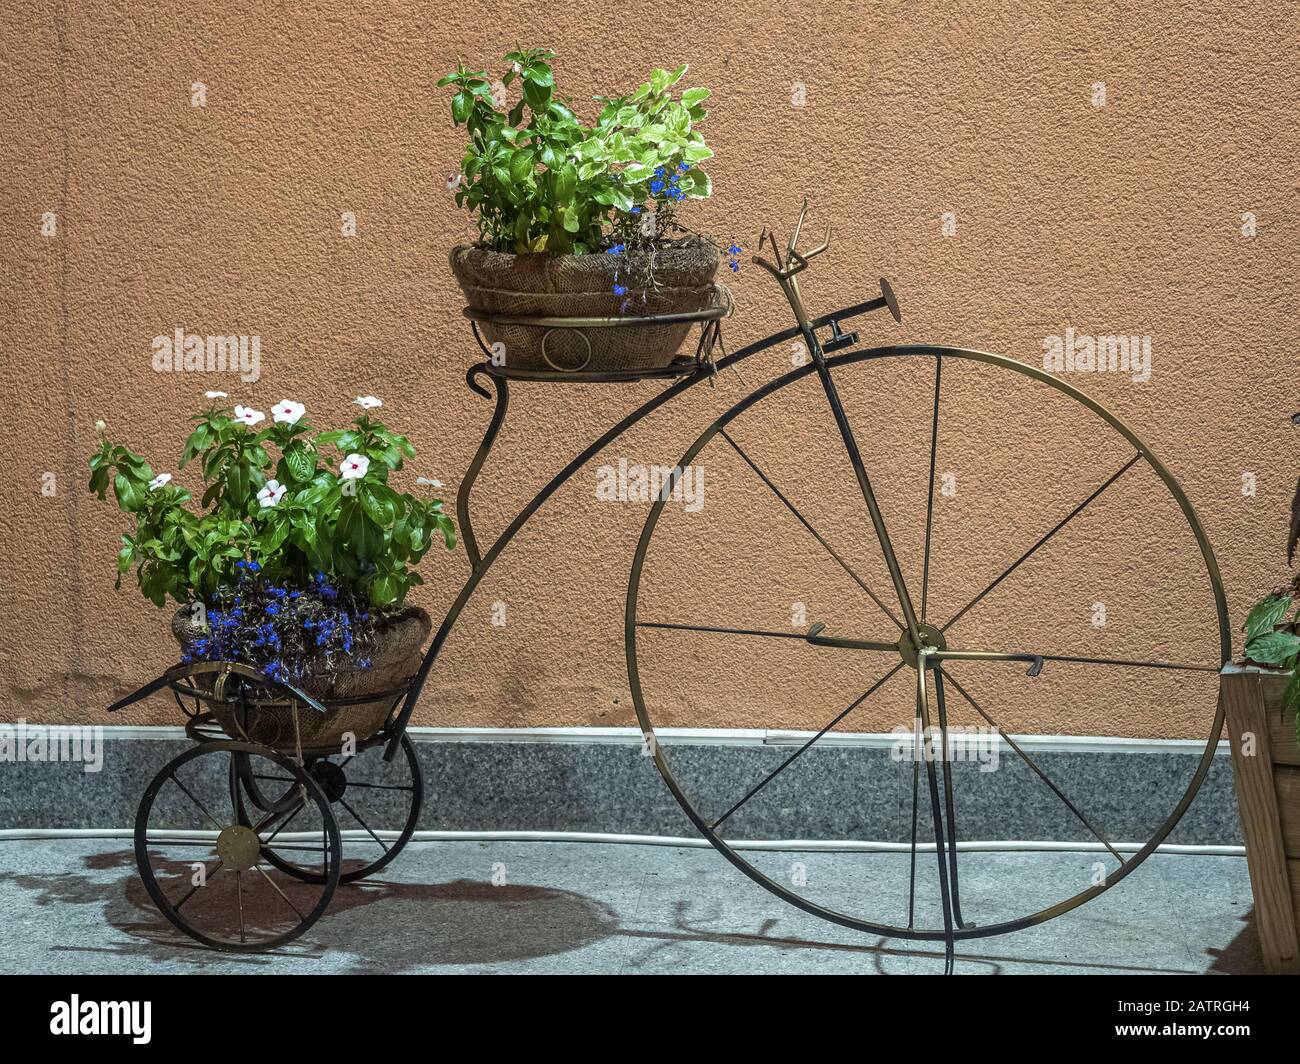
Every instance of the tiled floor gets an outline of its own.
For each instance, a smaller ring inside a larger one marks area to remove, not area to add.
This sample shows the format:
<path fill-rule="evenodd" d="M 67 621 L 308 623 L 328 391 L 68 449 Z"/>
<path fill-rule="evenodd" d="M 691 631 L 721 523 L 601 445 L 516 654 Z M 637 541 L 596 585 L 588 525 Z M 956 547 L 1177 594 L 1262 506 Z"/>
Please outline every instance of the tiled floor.
<path fill-rule="evenodd" d="M 812 917 L 761 890 L 710 849 L 586 843 L 494 842 L 415 842 L 373 883 L 339 888 L 326 915 L 306 935 L 277 954 L 249 956 L 210 952 L 177 935 L 157 914 L 140 884 L 128 840 L 0 841 L 0 971 L 12 973 L 225 972 L 845 973 L 889 974 L 942 972 L 942 945 L 862 935 Z M 1251 972 L 1259 967 L 1248 876 L 1243 858 L 1159 854 L 1088 905 L 1027 931 L 958 943 L 958 974 Z M 1052 897 L 1053 887 L 1088 873 L 1096 854 L 961 854 L 967 919 L 979 912 L 1022 912 Z M 847 910 L 865 896 L 880 904 L 879 884 L 892 879 L 905 855 L 767 855 L 774 876 L 796 861 L 825 904 Z"/>

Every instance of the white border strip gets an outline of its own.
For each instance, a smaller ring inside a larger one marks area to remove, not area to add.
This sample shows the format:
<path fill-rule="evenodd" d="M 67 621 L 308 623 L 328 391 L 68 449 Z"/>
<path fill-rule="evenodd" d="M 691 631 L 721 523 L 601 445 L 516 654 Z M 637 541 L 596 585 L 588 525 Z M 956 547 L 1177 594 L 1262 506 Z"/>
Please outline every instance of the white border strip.
<path fill-rule="evenodd" d="M 708 848 L 712 845 L 704 838 L 553 831 L 446 831 L 431 830 L 413 832 L 412 842 L 468 841 L 487 842 L 593 843 Z M 910 852 L 910 843 L 845 840 L 752 840 L 727 843 L 734 850 L 823 852 L 886 853 Z M 1106 847 L 1100 842 L 1035 840 L 958 841 L 959 852 L 1105 852 Z M 0 829 L 0 841 L 80 839 L 132 839 L 131 829 L 20 829 Z M 1243 857 L 1246 847 L 1239 845 L 1198 845 L 1162 844 L 1155 852 L 1163 854 Z M 153 841 L 162 846 L 168 841 L 198 841 L 215 840 L 216 831 L 177 830 L 154 834 Z M 368 841 L 368 834 L 360 830 L 341 831 L 343 841 Z M 278 836 L 286 841 L 303 841 L 317 837 L 310 832 L 291 832 Z M 1141 843 L 1120 842 L 1112 844 L 1117 852 L 1134 853 L 1143 848 Z M 935 843 L 917 842 L 917 852 L 935 852 Z M 376 833 L 388 840 L 397 838 L 397 831 L 380 830 Z"/>
<path fill-rule="evenodd" d="M 542 743 L 606 745 L 644 745 L 644 736 L 637 727 L 453 728 L 414 726 L 406 730 L 415 742 Z M 1041 752 L 1154 754 L 1165 753 L 1198 755 L 1205 749 L 1202 739 L 1147 739 L 1102 736 L 1022 735 L 1012 737 L 1019 746 Z M 660 728 L 655 734 L 662 745 L 733 746 L 798 746 L 808 741 L 815 732 L 762 729 Z M 187 738 L 182 726 L 148 726 L 110 725 L 101 728 L 106 740 L 179 740 Z M 899 741 L 900 735 L 885 733 L 827 733 L 817 744 L 824 746 L 890 749 Z M 1216 753 L 1223 755 L 1229 752 L 1228 740 L 1220 740 Z M 82 730 L 89 725 L 66 726 L 47 725 L 52 734 L 67 726 Z"/>

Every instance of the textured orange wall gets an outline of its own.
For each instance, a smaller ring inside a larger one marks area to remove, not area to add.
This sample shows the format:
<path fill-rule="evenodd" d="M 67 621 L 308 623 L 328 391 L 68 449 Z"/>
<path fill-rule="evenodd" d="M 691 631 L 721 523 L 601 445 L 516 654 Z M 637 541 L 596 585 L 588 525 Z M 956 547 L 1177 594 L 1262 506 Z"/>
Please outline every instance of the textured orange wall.
<path fill-rule="evenodd" d="M 473 231 L 444 188 L 460 150 L 437 79 L 460 55 L 484 64 L 518 41 L 555 47 L 559 80 L 577 99 L 637 82 L 653 65 L 691 64 L 690 82 L 711 86 L 714 200 L 694 216 L 700 228 L 753 245 L 761 222 L 788 224 L 804 192 L 812 197 L 813 230 L 833 220 L 839 237 L 805 284 L 814 313 L 870 296 L 880 273 L 895 280 L 906 316 L 901 328 L 875 317 L 859 325 L 869 342 L 936 341 L 983 348 L 1041 365 L 1043 337 L 1065 331 L 1151 335 L 1154 374 L 1144 385 L 1116 373 L 1069 376 L 1138 430 L 1183 481 L 1218 551 L 1236 624 L 1255 595 L 1279 578 L 1283 512 L 1294 471 L 1296 222 L 1295 4 L 733 4 L 501 5 L 79 2 L 5 5 L 0 103 L 5 378 L 0 712 L 52 721 L 103 721 L 99 707 L 168 663 L 164 621 L 134 593 L 110 589 L 119 514 L 83 494 L 95 420 L 171 469 L 185 417 L 206 387 L 268 407 L 283 396 L 304 400 L 318 422 L 347 416 L 353 395 L 374 392 L 421 451 L 412 470 L 456 484 L 491 410 L 460 379 L 474 356 L 445 253 Z M 416 723 L 522 725 L 631 723 L 620 627 L 627 567 L 646 507 L 596 503 L 591 468 L 541 512 L 484 584 L 448 645 Z M 933 596 L 946 609 L 958 606 L 1127 456 L 1057 405 L 955 373 L 940 465 L 957 473 L 958 495 L 939 501 Z M 1208 595 L 1174 523 L 1136 482 L 1057 556 L 991 609 L 971 638 L 1033 640 L 1058 652 L 1178 654 L 1206 636 Z M 663 554 L 657 604 L 696 608 L 696 619 L 788 628 L 793 601 L 844 634 L 879 635 L 869 611 L 721 453 L 706 462 L 708 502 L 677 551 Z M 859 692 L 877 663 L 765 647 L 676 644 L 657 634 L 647 639 L 649 686 L 674 724 L 817 726 Z M 1214 681 L 1166 675 L 1118 689 L 1058 668 L 1032 688 L 973 672 L 971 690 L 1006 683 L 1008 726 L 1025 730 L 1172 736 L 1204 732 Z M 654 385 L 621 389 L 519 388 L 477 503 L 482 539 L 501 527 L 556 467 Z M 846 380 L 846 392 L 914 585 L 922 519 L 929 378 L 900 368 Z M 807 394 L 746 438 L 875 576 L 881 572 L 851 488 L 809 465 L 835 459 Z M 259 333 L 263 374 L 256 384 L 150 370 L 151 338 L 180 326 L 195 333 Z M 657 415 L 612 449 L 610 460 L 672 463 L 708 420 L 746 391 L 733 376 Z M 750 266 L 736 279 L 732 346 L 785 326 L 789 315 L 772 280 Z M 431 558 L 421 602 L 440 615 L 466 572 L 463 554 Z M 889 702 L 853 721 L 857 729 L 888 728 L 909 718 L 907 677 Z M 744 366 L 751 387 L 790 365 L 783 349 Z M 172 721 L 160 701 L 137 711 L 132 721 Z M 1088 623 L 1095 600 L 1108 603 L 1107 628 Z M 507 603 L 507 626 L 491 625 L 492 602 Z M 191 107 L 192 83 L 205 83 L 206 107 Z M 57 213 L 57 235 L 41 235 L 43 213 Z M 358 233 L 340 236 L 340 214 L 351 211 Z"/>

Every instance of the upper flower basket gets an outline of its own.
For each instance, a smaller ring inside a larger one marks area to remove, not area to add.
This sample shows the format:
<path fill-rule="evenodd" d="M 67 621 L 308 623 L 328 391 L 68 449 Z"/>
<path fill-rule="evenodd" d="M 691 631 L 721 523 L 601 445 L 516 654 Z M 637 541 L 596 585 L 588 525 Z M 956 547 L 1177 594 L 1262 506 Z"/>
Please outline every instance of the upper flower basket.
<path fill-rule="evenodd" d="M 572 328 L 547 336 L 548 330 L 515 323 L 490 323 L 490 317 L 590 319 L 692 313 L 713 306 L 720 297 L 712 281 L 721 257 L 716 243 L 682 226 L 677 213 L 684 203 L 711 195 L 711 180 L 700 164 L 714 154 L 696 127 L 705 117 L 706 88 L 676 89 L 688 67 L 654 70 L 649 80 L 627 95 L 595 98 L 603 107 L 592 126 L 579 119 L 568 98 L 555 93 L 550 50 L 528 49 L 507 53 L 505 70 L 495 88 L 487 72 L 460 65 L 438 83 L 452 89 L 452 122 L 466 128 L 468 140 L 459 170 L 448 181 L 458 204 L 477 218 L 479 241 L 453 250 L 450 263 L 473 309 L 489 317 L 485 330 L 506 365 L 516 368 L 638 368 L 668 365 L 691 326 L 676 322 L 613 330 Z M 733 264 L 740 249 L 730 244 Z"/>

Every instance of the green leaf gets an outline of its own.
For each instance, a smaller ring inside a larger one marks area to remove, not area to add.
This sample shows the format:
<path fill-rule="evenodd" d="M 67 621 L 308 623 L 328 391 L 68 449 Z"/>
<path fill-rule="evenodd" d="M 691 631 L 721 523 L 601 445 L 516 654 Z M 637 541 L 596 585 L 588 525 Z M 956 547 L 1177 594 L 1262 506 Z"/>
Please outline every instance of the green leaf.
<path fill-rule="evenodd" d="M 473 96 L 468 92 L 462 91 L 455 94 L 452 101 L 452 114 L 455 124 L 463 124 L 468 118 L 473 108 Z"/>
<path fill-rule="evenodd" d="M 551 87 L 555 84 L 550 66 L 543 62 L 537 62 L 527 67 L 524 72 L 524 77 L 529 81 L 542 86 Z"/>
<path fill-rule="evenodd" d="M 295 446 L 290 448 L 283 453 L 284 464 L 293 480 L 299 483 L 309 483 L 315 475 L 317 467 L 315 457 L 304 448 Z"/>
<path fill-rule="evenodd" d="M 372 584 L 371 591 L 372 602 L 379 606 L 391 605 L 397 602 L 403 591 L 401 583 L 396 574 L 386 573 L 377 577 Z"/>
<path fill-rule="evenodd" d="M 700 87 L 687 90 L 682 93 L 681 98 L 681 103 L 688 107 L 691 107 L 709 97 L 712 93 L 709 89 Z"/>
<path fill-rule="evenodd" d="M 687 195 L 692 198 L 707 198 L 711 193 L 711 180 L 709 175 L 698 169 L 692 169 L 683 176 L 680 186 Z M 689 178 L 690 184 L 686 184 Z"/>
<path fill-rule="evenodd" d="M 550 86 L 533 80 L 525 80 L 523 84 L 523 92 L 524 98 L 530 108 L 535 112 L 545 111 L 549 105 L 552 91 Z"/>
<path fill-rule="evenodd" d="M 1245 652 L 1250 659 L 1261 664 L 1272 665 L 1288 665 L 1300 650 L 1300 637 L 1289 632 L 1269 631 L 1247 642 Z"/>
<path fill-rule="evenodd" d="M 1273 629 L 1286 615 L 1291 603 L 1290 595 L 1271 595 L 1258 603 L 1250 612 L 1245 623 L 1246 638 L 1247 642 Z"/>
<path fill-rule="evenodd" d="M 139 509 L 143 502 L 144 490 L 137 482 L 119 471 L 115 476 L 113 481 L 114 495 L 121 510 L 127 512 L 133 512 Z"/>
<path fill-rule="evenodd" d="M 1300 737 L 1300 670 L 1297 670 L 1286 687 L 1283 698 L 1283 708 L 1297 715 L 1297 732 Z"/>
<path fill-rule="evenodd" d="M 511 179 L 517 183 L 521 183 L 532 177 L 535 156 L 531 150 L 521 149 L 512 155 L 509 168 Z"/>

